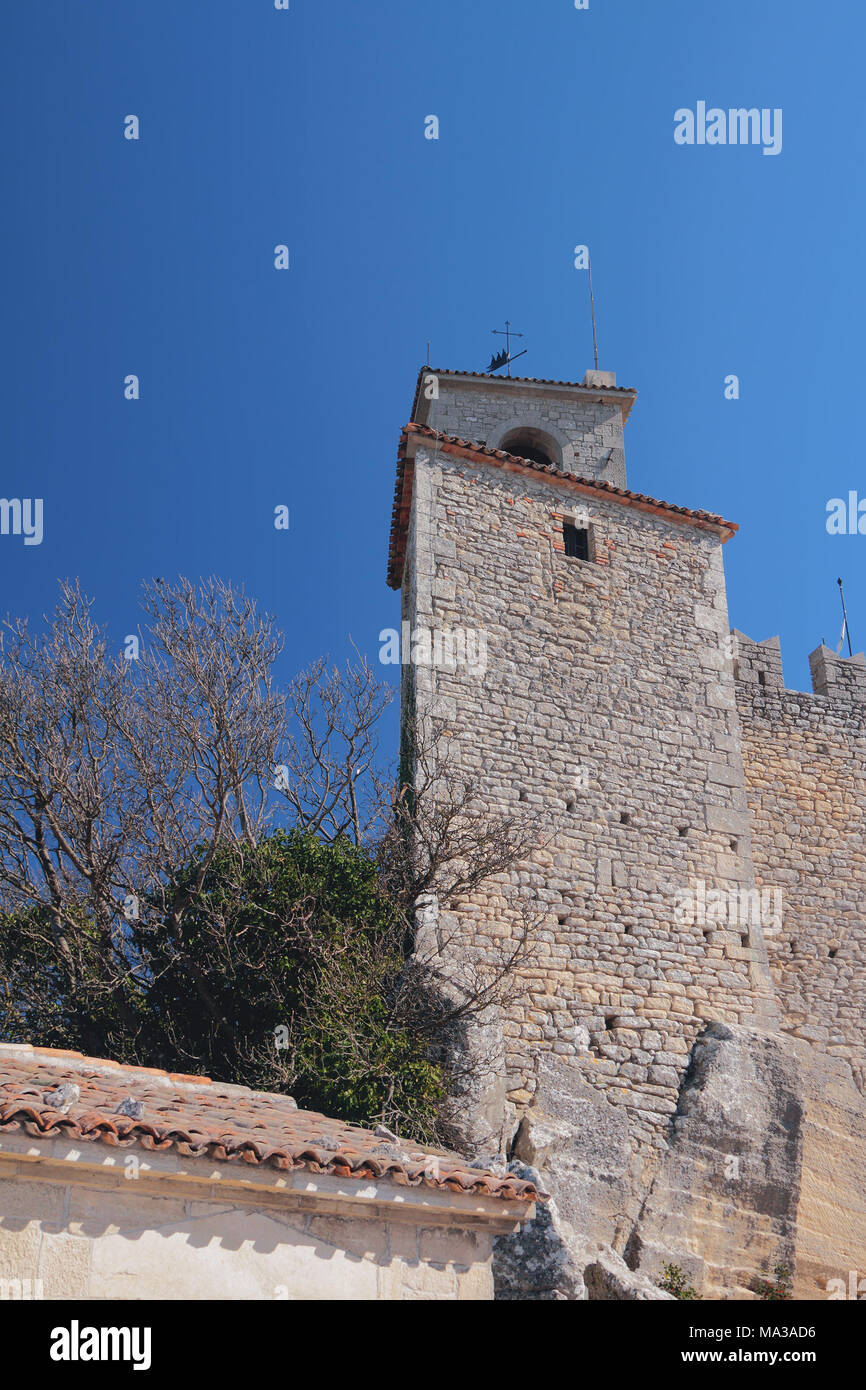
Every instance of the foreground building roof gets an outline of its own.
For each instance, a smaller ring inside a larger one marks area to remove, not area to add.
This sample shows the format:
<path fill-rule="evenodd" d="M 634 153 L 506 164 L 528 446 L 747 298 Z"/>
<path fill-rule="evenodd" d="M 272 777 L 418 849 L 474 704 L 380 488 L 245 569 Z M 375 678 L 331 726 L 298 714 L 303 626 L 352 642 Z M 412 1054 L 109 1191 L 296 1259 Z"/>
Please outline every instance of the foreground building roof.
<path fill-rule="evenodd" d="M 298 1108 L 292 1097 L 149 1068 L 131 1067 L 74 1052 L 0 1042 L 0 1134 L 19 1132 L 34 1140 L 65 1140 L 127 1148 L 135 1146 L 154 1153 L 172 1151 L 182 1157 L 290 1171 L 301 1170 L 348 1179 L 382 1181 L 455 1193 L 531 1203 L 543 1196 L 532 1183 L 485 1168 L 475 1168 L 457 1156 L 397 1139 L 386 1131 L 377 1133 Z"/>

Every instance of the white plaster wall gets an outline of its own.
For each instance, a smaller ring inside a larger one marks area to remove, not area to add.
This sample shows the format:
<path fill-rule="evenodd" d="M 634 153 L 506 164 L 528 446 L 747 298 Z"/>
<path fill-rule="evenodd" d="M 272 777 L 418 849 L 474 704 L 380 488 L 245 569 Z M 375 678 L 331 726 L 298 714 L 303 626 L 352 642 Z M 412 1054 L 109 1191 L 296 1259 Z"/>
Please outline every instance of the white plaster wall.
<path fill-rule="evenodd" d="M 491 1299 L 491 1238 L 487 1233 L 445 1228 L 427 1230 L 411 1223 L 361 1220 L 242 1205 L 136 1193 L 134 1181 L 121 1188 L 45 1182 L 14 1176 L 0 1178 L 0 1298 L 37 1291 L 46 1299 L 305 1299 L 309 1300 L 384 1299 Z"/>

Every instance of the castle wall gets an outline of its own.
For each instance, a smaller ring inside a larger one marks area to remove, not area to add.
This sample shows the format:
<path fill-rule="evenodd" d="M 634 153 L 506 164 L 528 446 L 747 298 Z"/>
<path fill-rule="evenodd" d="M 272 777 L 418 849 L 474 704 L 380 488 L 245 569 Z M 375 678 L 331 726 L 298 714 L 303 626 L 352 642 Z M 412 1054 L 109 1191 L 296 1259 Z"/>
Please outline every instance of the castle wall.
<path fill-rule="evenodd" d="M 530 919 L 536 922 L 536 948 L 500 1013 L 502 1038 L 494 1045 L 486 1023 L 478 1057 L 497 1083 L 473 1082 L 464 1098 L 476 1151 L 489 1153 L 503 1142 L 519 1161 L 540 1169 L 560 1212 L 554 1267 L 583 1269 L 586 1241 L 610 1242 L 638 1277 L 656 1281 L 665 1262 L 679 1263 L 708 1298 L 754 1298 L 755 1282 L 781 1264 L 792 1270 L 796 1298 L 856 1297 L 866 1260 L 866 1221 L 862 1185 L 866 1116 L 866 916 L 863 909 L 866 856 L 866 663 L 820 648 L 812 657 L 813 695 L 785 690 L 778 640 L 758 643 L 728 629 L 720 531 L 513 464 L 464 455 L 416 435 L 404 467 L 415 472 L 402 578 L 404 620 L 416 631 L 473 630 L 486 641 L 486 665 L 410 665 L 404 669 L 404 717 L 438 733 L 442 762 L 474 779 L 479 805 L 499 814 L 542 813 L 550 833 L 528 862 L 483 885 L 448 914 L 424 905 L 418 939 L 440 951 L 443 972 L 498 963 Z M 545 431 L 558 445 L 562 470 L 614 482 L 602 471 L 628 406 L 578 388 L 442 379 L 439 399 L 417 407 L 416 421 L 498 448 L 506 427 Z M 566 557 L 561 526 L 568 517 L 590 526 L 591 560 Z M 565 1277 L 555 1296 L 576 1297 Z"/>
<path fill-rule="evenodd" d="M 407 571 L 415 581 L 404 612 L 418 628 L 477 628 L 487 635 L 486 672 L 416 666 L 411 673 L 415 708 L 436 718 L 448 764 L 473 774 L 490 809 L 513 815 L 524 805 L 549 815 L 556 827 L 551 842 L 498 884 L 484 886 L 462 905 L 453 923 L 464 951 L 493 962 L 519 926 L 517 900 L 542 913 L 536 956 L 523 972 L 523 990 L 504 1017 L 508 1092 L 517 1108 L 531 1101 L 539 1052 L 570 1058 L 611 1101 L 628 1109 L 631 1132 L 638 1144 L 659 1142 L 673 1113 L 693 1042 L 706 1021 L 759 1022 L 773 1016 L 760 924 L 725 920 L 684 914 L 682 894 L 721 887 L 736 893 L 754 885 L 720 541 L 715 534 L 613 501 L 570 492 L 567 483 L 520 475 L 448 455 L 431 447 L 417 449 Z M 567 558 L 562 543 L 562 514 L 577 503 L 589 512 L 595 561 Z"/>
<path fill-rule="evenodd" d="M 758 883 L 780 889 L 783 904 L 782 927 L 767 938 L 772 973 L 783 1012 L 782 1027 L 828 1054 L 849 1061 L 861 1090 L 866 1084 L 866 810 L 866 670 L 858 660 L 844 661 L 822 647 L 811 660 L 816 688 L 833 693 L 807 694 L 784 689 L 778 642 L 756 644 L 738 633 L 737 695 L 741 721 L 747 792 L 752 818 L 752 849 Z"/>

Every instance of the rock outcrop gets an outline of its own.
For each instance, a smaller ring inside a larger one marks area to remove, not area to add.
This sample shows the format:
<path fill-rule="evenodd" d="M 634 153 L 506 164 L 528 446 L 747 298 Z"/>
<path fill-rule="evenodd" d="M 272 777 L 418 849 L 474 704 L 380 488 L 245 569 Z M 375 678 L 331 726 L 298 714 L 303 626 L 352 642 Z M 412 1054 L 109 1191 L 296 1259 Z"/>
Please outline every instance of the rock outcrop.
<path fill-rule="evenodd" d="M 829 1059 L 788 1035 L 711 1022 L 694 1046 L 665 1148 L 650 1159 L 633 1147 L 624 1110 L 585 1083 L 578 1068 L 548 1053 L 539 1060 L 537 1090 L 514 1138 L 512 1168 L 534 1174 L 554 1199 L 520 1235 L 499 1240 L 494 1270 L 499 1298 L 618 1299 L 669 1298 L 658 1288 L 666 1264 L 676 1264 L 705 1299 L 754 1298 L 756 1282 L 782 1264 L 793 1274 L 795 1298 L 826 1298 L 831 1279 L 849 1282 L 849 1271 L 866 1269 L 866 1200 L 858 1157 L 866 1143 L 866 1109 L 846 1062 Z"/>
<path fill-rule="evenodd" d="M 494 1281 L 497 1299 L 547 1301 L 620 1300 L 669 1300 L 673 1297 L 659 1288 L 648 1278 L 629 1269 L 623 1258 L 605 1243 L 582 1244 L 573 1226 L 562 1218 L 557 1203 L 555 1199 L 538 1208 L 537 1217 L 519 1232 L 498 1239 L 494 1248 Z M 509 1164 L 509 1170 L 542 1188 L 544 1180 L 538 1170 L 517 1160 Z"/>

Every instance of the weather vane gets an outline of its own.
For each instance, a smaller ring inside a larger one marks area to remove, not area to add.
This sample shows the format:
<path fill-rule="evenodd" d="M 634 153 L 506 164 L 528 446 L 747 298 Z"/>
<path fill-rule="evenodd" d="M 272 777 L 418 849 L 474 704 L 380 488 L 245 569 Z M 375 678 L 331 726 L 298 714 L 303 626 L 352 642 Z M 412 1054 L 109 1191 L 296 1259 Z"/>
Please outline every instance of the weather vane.
<path fill-rule="evenodd" d="M 506 330 L 491 330 L 496 335 L 506 336 L 506 349 L 492 356 L 488 369 L 489 372 L 495 372 L 505 365 L 508 369 L 507 374 L 510 378 L 510 364 L 528 351 L 526 349 L 512 356 L 510 345 L 511 336 L 521 338 L 525 336 L 511 329 L 510 321 L 506 320 Z"/>

